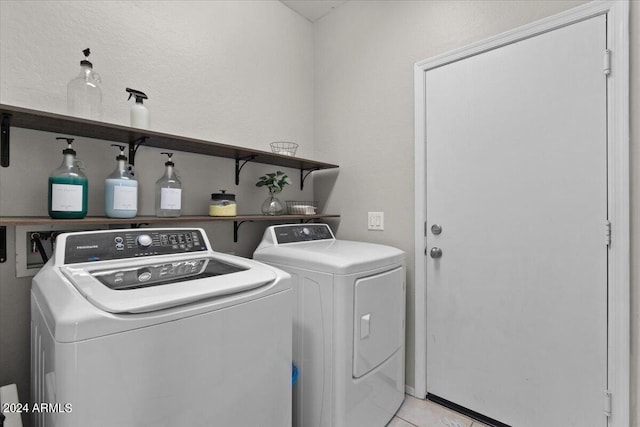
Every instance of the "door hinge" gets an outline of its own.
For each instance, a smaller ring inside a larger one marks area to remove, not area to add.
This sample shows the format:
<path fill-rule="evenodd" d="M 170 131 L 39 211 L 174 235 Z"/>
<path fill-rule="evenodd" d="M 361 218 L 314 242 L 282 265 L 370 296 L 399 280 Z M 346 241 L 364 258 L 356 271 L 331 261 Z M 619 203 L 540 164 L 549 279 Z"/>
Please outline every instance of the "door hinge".
<path fill-rule="evenodd" d="M 606 417 L 611 417 L 612 405 L 612 396 L 610 391 L 609 390 L 605 390 L 604 392 L 605 396 L 604 407 L 604 412 Z"/>
<path fill-rule="evenodd" d="M 611 245 L 611 222 L 607 220 L 605 222 L 605 242 L 608 247 L 612 246 Z"/>
<path fill-rule="evenodd" d="M 427 223 L 425 220 L 424 225 L 424 236 L 427 236 Z"/>
<path fill-rule="evenodd" d="M 608 76 L 611 72 L 611 52 L 609 49 L 605 49 L 604 56 L 604 74 Z"/>

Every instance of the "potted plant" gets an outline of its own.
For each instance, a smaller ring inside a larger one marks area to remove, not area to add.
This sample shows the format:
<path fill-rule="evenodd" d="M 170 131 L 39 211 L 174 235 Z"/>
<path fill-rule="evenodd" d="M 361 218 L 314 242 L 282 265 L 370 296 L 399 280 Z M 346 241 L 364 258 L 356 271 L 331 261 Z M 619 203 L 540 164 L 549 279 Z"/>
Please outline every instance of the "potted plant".
<path fill-rule="evenodd" d="M 256 184 L 257 187 L 261 187 L 266 186 L 269 190 L 269 196 L 262 205 L 262 213 L 265 215 L 279 215 L 284 213 L 284 208 L 281 202 L 274 195 L 281 192 L 285 185 L 291 184 L 289 177 L 281 171 L 277 171 L 274 173 L 269 173 L 261 176 Z"/>

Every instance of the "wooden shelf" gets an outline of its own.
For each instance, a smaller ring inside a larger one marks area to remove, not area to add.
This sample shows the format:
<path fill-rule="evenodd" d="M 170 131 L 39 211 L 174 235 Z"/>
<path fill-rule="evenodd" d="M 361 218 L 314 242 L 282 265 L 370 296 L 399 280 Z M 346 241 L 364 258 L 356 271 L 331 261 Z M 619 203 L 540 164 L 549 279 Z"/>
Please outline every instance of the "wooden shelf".
<path fill-rule="evenodd" d="M 324 169 L 337 168 L 337 165 L 257 150 L 208 141 L 173 135 L 152 131 L 57 114 L 0 104 L 0 114 L 2 118 L 3 132 L 2 165 L 8 164 L 9 158 L 8 127 L 15 127 L 57 133 L 61 135 L 68 135 L 79 136 L 128 144 L 135 144 L 144 139 L 143 145 L 163 149 L 180 151 L 240 160 L 250 160 L 254 162 L 298 169 L 307 171 Z M 4 132 L 7 128 L 6 145 Z"/>
<path fill-rule="evenodd" d="M 29 109 L 0 103 L 0 167 L 10 167 L 10 128 L 14 127 L 55 133 L 66 136 L 78 136 L 126 144 L 129 146 L 129 162 L 135 165 L 135 154 L 140 145 L 158 148 L 233 159 L 235 160 L 235 181 L 238 186 L 241 168 L 249 161 L 291 168 L 300 169 L 300 189 L 303 189 L 304 182 L 311 172 L 316 170 L 338 168 L 337 165 L 257 150 L 147 130 Z M 234 241 L 237 241 L 238 229 L 242 223 L 249 221 L 303 221 L 326 218 L 338 218 L 340 215 L 287 215 L 275 216 L 253 215 L 241 215 L 233 217 L 187 216 L 173 218 L 159 218 L 152 216 L 142 216 L 129 219 L 117 219 L 102 217 L 88 217 L 76 220 L 72 219 L 58 220 L 45 217 L 0 217 L 0 263 L 6 262 L 6 226 L 25 225 L 73 224 L 122 224 L 134 226 L 144 224 L 222 221 L 234 221 Z"/>
<path fill-rule="evenodd" d="M 48 225 L 53 224 L 57 225 L 70 224 L 120 224 L 124 225 L 139 224 L 174 223 L 197 222 L 226 221 L 234 221 L 238 222 L 253 221 L 270 221 L 274 222 L 303 221 L 315 219 L 335 218 L 339 218 L 341 215 L 333 214 L 301 215 L 287 215 L 269 216 L 256 214 L 254 215 L 241 215 L 229 217 L 193 216 L 184 216 L 168 218 L 161 218 L 153 216 L 139 216 L 127 219 L 120 219 L 104 217 L 86 217 L 82 219 L 54 219 L 47 217 L 0 217 L 0 226 L 33 225 Z"/>

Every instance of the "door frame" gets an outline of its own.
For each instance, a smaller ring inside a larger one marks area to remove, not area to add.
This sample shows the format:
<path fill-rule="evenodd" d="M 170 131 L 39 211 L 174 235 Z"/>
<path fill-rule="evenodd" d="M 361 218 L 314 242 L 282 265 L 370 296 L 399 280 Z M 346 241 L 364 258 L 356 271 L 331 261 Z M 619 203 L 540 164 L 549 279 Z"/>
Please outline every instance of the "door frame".
<path fill-rule="evenodd" d="M 415 111 L 415 221 L 414 225 L 415 247 L 415 353 L 414 388 L 407 387 L 407 391 L 414 396 L 423 399 L 426 395 L 426 333 L 426 271 L 427 267 L 426 250 L 426 119 L 425 112 L 426 92 L 425 75 L 428 70 L 535 36 L 603 14 L 607 15 L 607 46 L 610 51 L 610 73 L 607 78 L 608 196 L 608 209 L 611 226 L 611 243 L 608 255 L 608 322 L 607 365 L 608 391 L 612 395 L 610 410 L 615 416 L 609 418 L 609 427 L 627 427 L 630 422 L 630 208 L 629 99 L 629 0 L 605 0 L 591 2 L 456 50 L 416 63 L 414 67 Z M 603 410 L 605 410 L 605 391 L 603 391 Z M 603 51 L 603 74 L 605 55 Z"/>

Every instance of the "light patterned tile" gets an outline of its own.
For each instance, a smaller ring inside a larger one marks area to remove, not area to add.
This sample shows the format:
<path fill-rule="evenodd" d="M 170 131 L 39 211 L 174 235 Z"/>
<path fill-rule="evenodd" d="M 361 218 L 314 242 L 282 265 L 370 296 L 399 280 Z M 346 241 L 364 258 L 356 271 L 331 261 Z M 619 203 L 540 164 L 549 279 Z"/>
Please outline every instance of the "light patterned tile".
<path fill-rule="evenodd" d="M 407 395 L 403 404 L 397 413 L 396 416 L 418 427 L 471 427 L 473 420 L 434 403 L 429 401 L 417 399 Z"/>
<path fill-rule="evenodd" d="M 394 417 L 387 425 L 387 427 L 415 427 L 414 425 L 400 418 L 396 417 Z"/>
<path fill-rule="evenodd" d="M 472 425 L 472 427 L 491 427 L 478 421 L 474 421 Z"/>

